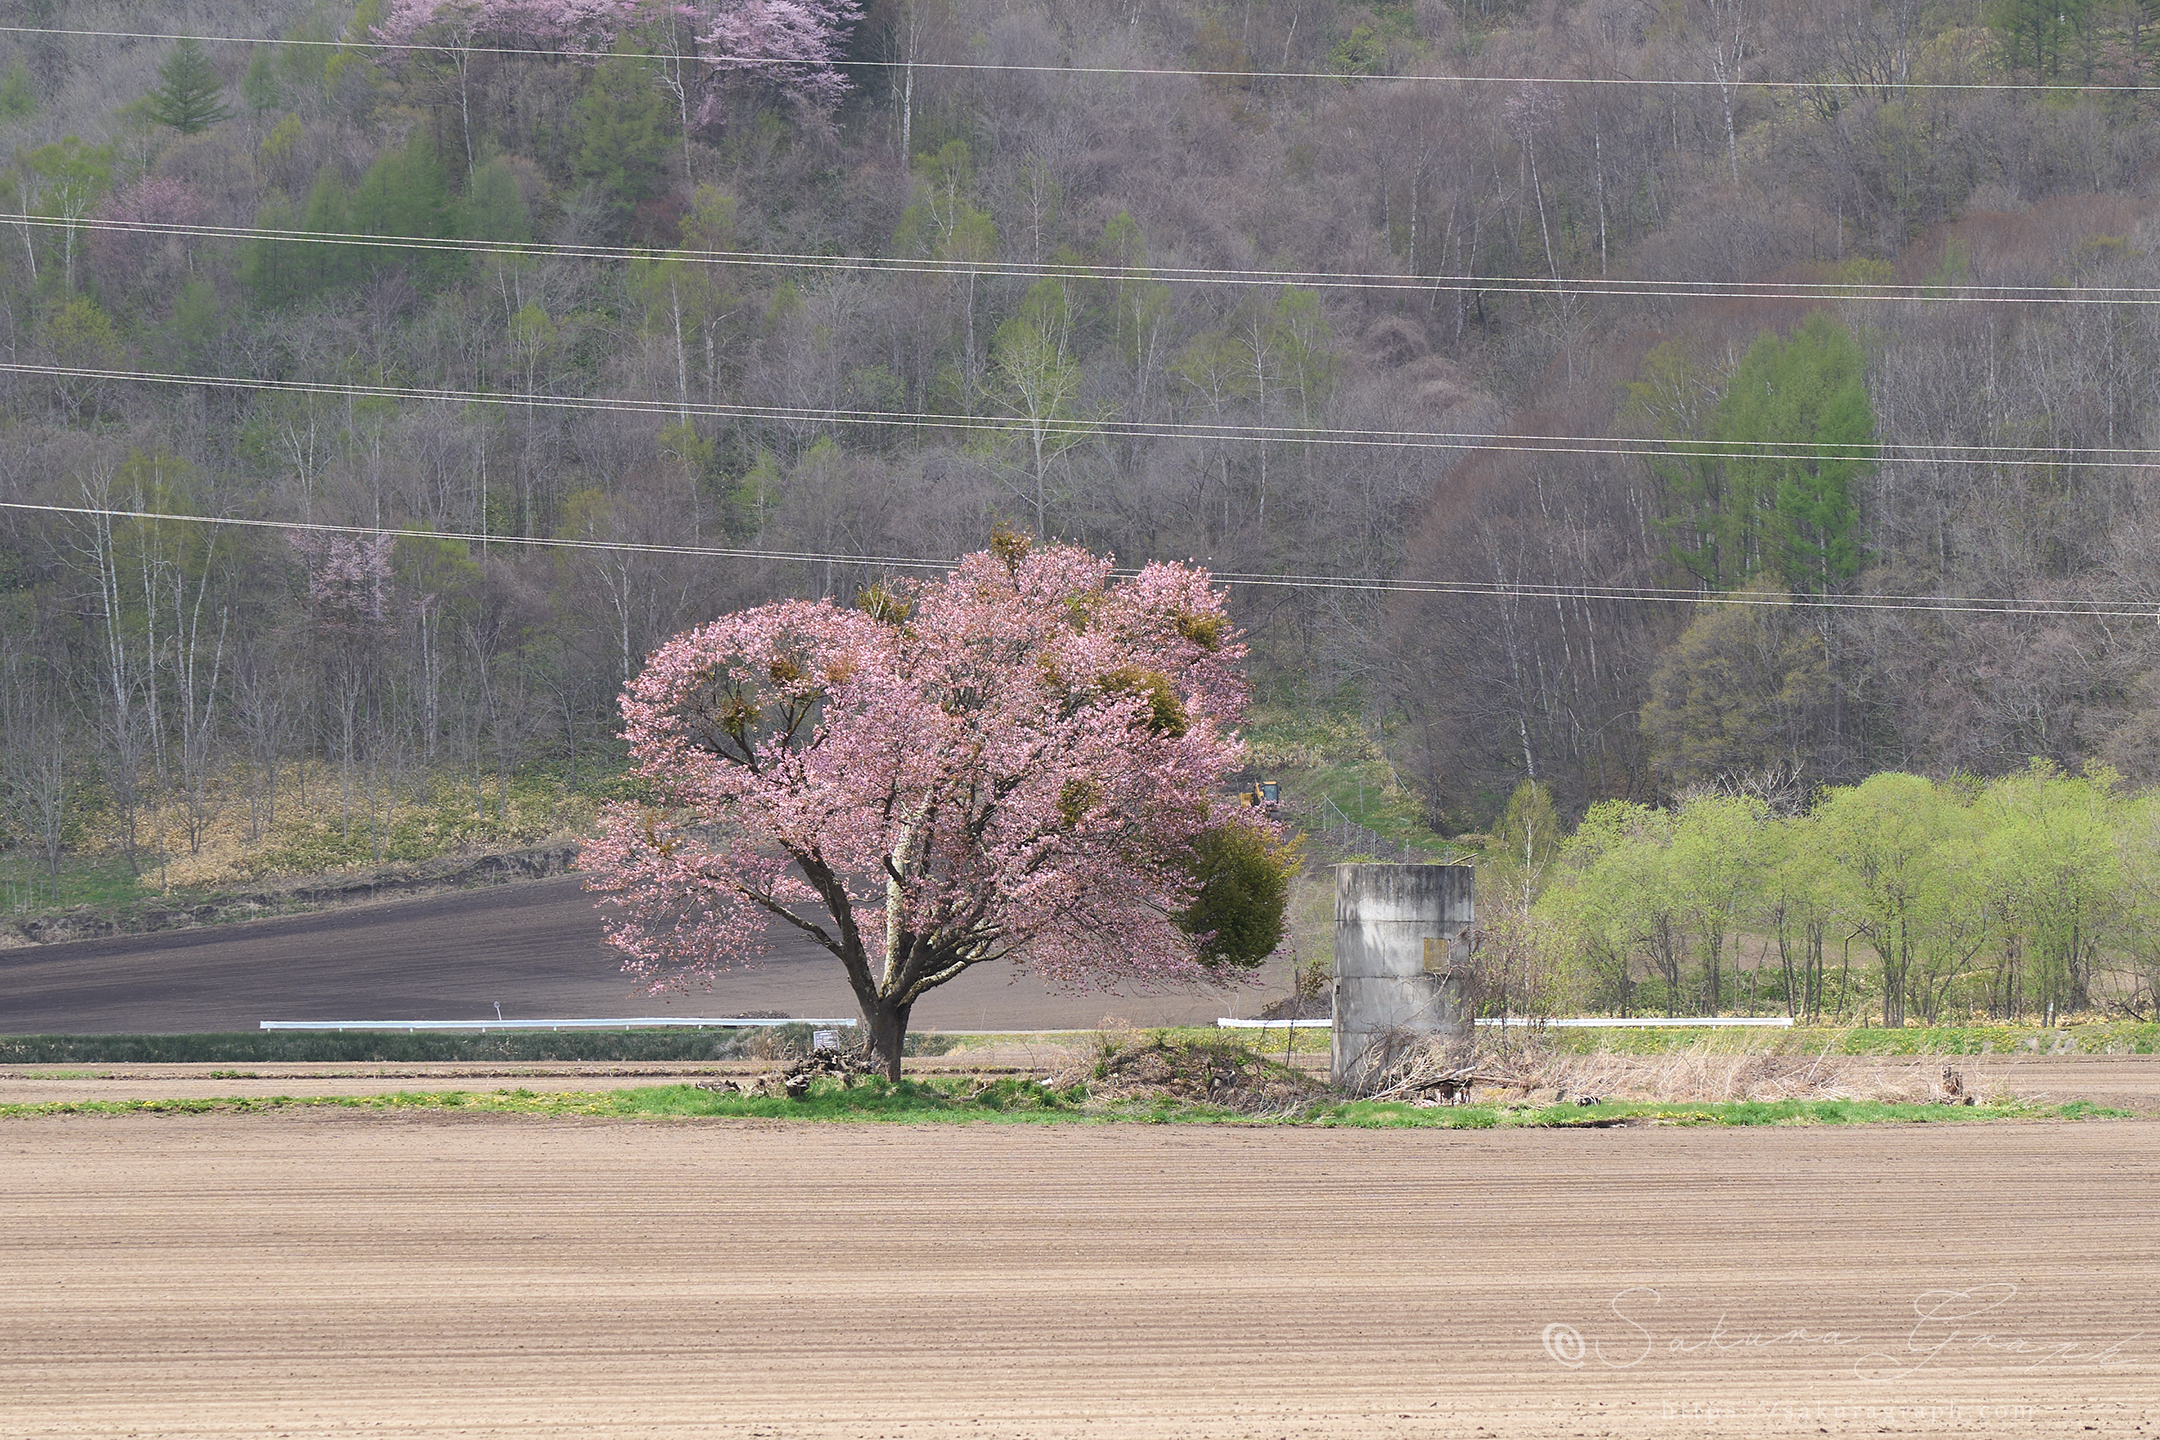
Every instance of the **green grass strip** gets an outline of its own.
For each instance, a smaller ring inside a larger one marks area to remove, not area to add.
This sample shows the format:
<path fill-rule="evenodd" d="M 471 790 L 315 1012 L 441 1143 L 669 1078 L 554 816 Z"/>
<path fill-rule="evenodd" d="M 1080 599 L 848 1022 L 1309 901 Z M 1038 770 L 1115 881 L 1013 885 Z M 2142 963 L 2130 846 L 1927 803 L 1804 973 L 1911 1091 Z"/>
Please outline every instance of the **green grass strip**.
<path fill-rule="evenodd" d="M 814 1026 L 802 1024 L 768 1028 L 644 1029 L 562 1031 L 501 1029 L 484 1033 L 377 1031 L 257 1031 L 154 1035 L 66 1035 L 0 1036 L 0 1064 L 224 1063 L 229 1064 L 328 1063 L 547 1063 L 723 1061 L 750 1057 L 753 1045 L 790 1046 L 799 1054 L 809 1051 Z M 954 1048 L 954 1040 L 932 1033 L 910 1034 L 907 1054 L 935 1056 Z"/>
<path fill-rule="evenodd" d="M 1171 1101 L 1091 1104 L 1084 1085 L 1060 1091 L 1033 1081 L 1008 1079 L 985 1085 L 958 1077 L 899 1083 L 868 1081 L 847 1089 L 824 1081 L 801 1099 L 754 1096 L 678 1084 L 597 1092 L 473 1091 L 407 1092 L 372 1096 L 270 1097 L 65 1101 L 0 1106 L 0 1119 L 72 1115 L 260 1113 L 307 1109 L 658 1119 L 746 1118 L 852 1122 L 923 1123 L 1017 1122 L 1278 1125 L 1387 1129 L 1602 1128 L 1651 1125 L 1738 1126 L 1970 1123 L 1990 1120 L 2132 1118 L 2134 1112 L 2089 1104 L 1954 1106 L 1846 1100 L 1680 1104 L 1619 1102 L 1539 1107 L 1462 1106 L 1421 1108 L 1394 1102 L 1322 1102 L 1292 1113 L 1256 1119 L 1217 1106 Z"/>

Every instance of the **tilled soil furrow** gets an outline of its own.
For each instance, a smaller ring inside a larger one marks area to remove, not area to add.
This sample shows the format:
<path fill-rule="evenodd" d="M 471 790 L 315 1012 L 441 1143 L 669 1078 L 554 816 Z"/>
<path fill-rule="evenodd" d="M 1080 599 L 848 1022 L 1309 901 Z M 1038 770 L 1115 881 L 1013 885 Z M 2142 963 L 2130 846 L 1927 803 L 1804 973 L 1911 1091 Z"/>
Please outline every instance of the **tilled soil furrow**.
<path fill-rule="evenodd" d="M 294 1112 L 270 1115 L 64 1117 L 0 1124 L 0 1389 L 7 1435 L 739 1436 L 1196 1435 L 2140 1434 L 2160 1425 L 2160 1241 L 2152 1221 L 2160 1148 L 2148 1123 L 1549 1133 L 1246 1131 L 1185 1128 L 643 1124 Z"/>

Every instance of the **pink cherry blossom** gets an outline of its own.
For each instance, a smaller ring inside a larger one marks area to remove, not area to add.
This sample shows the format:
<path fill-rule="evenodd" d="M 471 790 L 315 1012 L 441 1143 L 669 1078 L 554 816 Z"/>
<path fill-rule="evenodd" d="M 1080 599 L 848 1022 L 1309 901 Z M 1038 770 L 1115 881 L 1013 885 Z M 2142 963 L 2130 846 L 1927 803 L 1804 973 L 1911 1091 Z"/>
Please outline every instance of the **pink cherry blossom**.
<path fill-rule="evenodd" d="M 828 109 L 844 96 L 849 83 L 836 67 L 843 54 L 849 32 L 863 16 L 860 0 L 720 0 L 697 7 L 700 45 L 712 77 L 698 123 L 711 124 L 717 117 L 725 85 L 732 80 L 750 80 L 812 109 Z"/>
<path fill-rule="evenodd" d="M 486 42 L 514 47 L 521 44 L 589 50 L 605 50 L 636 7 L 635 0 L 392 0 L 384 19 L 373 30 L 378 39 L 395 44 L 410 44 L 436 26 L 470 44 L 484 37 Z"/>
<path fill-rule="evenodd" d="M 306 567 L 309 604 L 320 622 L 331 629 L 358 630 L 382 625 L 388 617 L 387 596 L 391 580 L 391 557 L 395 537 L 385 534 L 354 536 L 305 532 L 290 535 L 290 545 Z"/>
<path fill-rule="evenodd" d="M 202 219 L 206 209 L 198 193 L 184 181 L 164 176 L 150 176 L 109 194 L 97 208 L 97 219 L 126 228 L 102 228 L 92 233 L 88 242 L 92 264 L 101 281 L 117 288 L 141 287 L 171 277 L 152 273 L 152 260 L 170 247 L 179 266 L 185 267 L 185 241 L 160 232 L 162 227 L 190 225 Z"/>
<path fill-rule="evenodd" d="M 803 932 L 839 959 L 891 1076 L 915 1001 L 973 966 L 1005 958 L 1065 989 L 1214 982 L 1174 918 L 1192 897 L 1186 862 L 1194 835 L 1229 814 L 1218 782 L 1243 754 L 1232 726 L 1247 697 L 1238 666 L 1245 654 L 1204 571 L 1153 563 L 1133 579 L 1114 579 L 1109 562 L 1076 547 L 1054 546 L 971 555 L 942 579 L 896 585 L 864 609 L 793 600 L 734 613 L 668 641 L 627 689 L 622 706 L 635 765 L 654 803 L 615 805 L 580 861 L 612 912 L 609 936 L 653 989 L 685 985 L 758 955 L 774 923 Z"/>
<path fill-rule="evenodd" d="M 671 13 L 687 22 L 699 53 L 702 98 L 696 124 L 716 124 L 729 85 L 754 84 L 814 111 L 828 109 L 844 95 L 849 85 L 838 69 L 850 31 L 862 18 L 862 0 L 705 0 L 656 6 L 635 0 L 393 0 L 384 18 L 373 30 L 378 39 L 399 46 L 440 43 L 456 53 L 492 46 L 558 49 L 587 54 L 603 53 L 640 14 Z M 394 64 L 402 57 L 395 51 L 384 59 Z"/>

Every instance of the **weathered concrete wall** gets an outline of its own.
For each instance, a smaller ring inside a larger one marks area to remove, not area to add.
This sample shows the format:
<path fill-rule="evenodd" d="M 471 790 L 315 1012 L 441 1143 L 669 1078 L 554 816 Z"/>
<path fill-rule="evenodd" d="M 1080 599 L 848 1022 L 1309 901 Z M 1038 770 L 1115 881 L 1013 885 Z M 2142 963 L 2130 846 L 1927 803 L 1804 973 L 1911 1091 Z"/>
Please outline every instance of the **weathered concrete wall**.
<path fill-rule="evenodd" d="M 1467 962 L 1474 915 L 1474 867 L 1462 865 L 1364 864 L 1336 865 L 1335 975 L 1331 1067 L 1336 1084 L 1357 1088 L 1368 1073 L 1390 1063 L 1403 1042 L 1418 1035 L 1463 1033 L 1468 1025 L 1462 968 Z"/>

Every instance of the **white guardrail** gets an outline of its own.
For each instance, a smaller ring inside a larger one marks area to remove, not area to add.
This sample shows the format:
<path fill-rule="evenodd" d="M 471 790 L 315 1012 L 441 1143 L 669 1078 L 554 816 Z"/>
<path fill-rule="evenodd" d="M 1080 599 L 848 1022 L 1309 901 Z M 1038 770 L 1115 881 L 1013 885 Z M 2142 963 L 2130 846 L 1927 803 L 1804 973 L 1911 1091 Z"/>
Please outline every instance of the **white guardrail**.
<path fill-rule="evenodd" d="M 819 1027 L 856 1027 L 858 1020 L 850 1018 L 684 1017 L 631 1017 L 606 1019 L 579 1018 L 569 1019 L 416 1020 L 259 1021 L 261 1030 L 331 1031 L 354 1030 L 391 1030 L 396 1031 L 585 1030 L 647 1028 L 735 1028 L 801 1025 Z"/>
<path fill-rule="evenodd" d="M 1598 1017 L 1536 1020 L 1524 1018 L 1482 1018 L 1475 1020 L 1476 1025 L 1512 1028 L 1522 1027 L 1587 1028 L 1670 1028 L 1737 1027 L 1789 1028 L 1794 1024 L 1790 1017 L 1760 1018 L 1718 1017 Z"/>
<path fill-rule="evenodd" d="M 1638 1017 L 1616 1018 L 1600 1017 L 1539 1020 L 1510 1017 L 1506 1018 L 1480 1018 L 1473 1021 L 1476 1026 L 1511 1028 L 1669 1028 L 1738 1027 L 1790 1028 L 1794 1022 L 1790 1017 L 1760 1018 L 1720 1017 Z M 1222 1018 L 1215 1022 L 1219 1028 L 1329 1028 L 1332 1020 L 1253 1020 Z"/>

